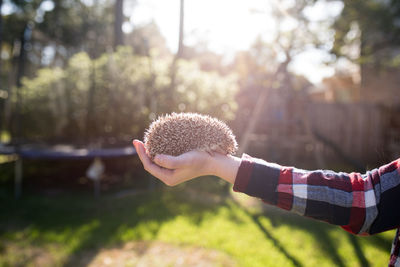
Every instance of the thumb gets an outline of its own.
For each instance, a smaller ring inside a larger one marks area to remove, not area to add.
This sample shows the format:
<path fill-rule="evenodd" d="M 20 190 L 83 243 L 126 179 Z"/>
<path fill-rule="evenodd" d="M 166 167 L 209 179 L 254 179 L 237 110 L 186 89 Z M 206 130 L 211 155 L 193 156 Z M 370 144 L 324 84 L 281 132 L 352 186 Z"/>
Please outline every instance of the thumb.
<path fill-rule="evenodd" d="M 176 156 L 167 155 L 163 154 L 159 154 L 155 156 L 154 161 L 156 164 L 162 167 L 169 169 L 177 169 L 183 166 L 184 163 L 182 157 Z"/>

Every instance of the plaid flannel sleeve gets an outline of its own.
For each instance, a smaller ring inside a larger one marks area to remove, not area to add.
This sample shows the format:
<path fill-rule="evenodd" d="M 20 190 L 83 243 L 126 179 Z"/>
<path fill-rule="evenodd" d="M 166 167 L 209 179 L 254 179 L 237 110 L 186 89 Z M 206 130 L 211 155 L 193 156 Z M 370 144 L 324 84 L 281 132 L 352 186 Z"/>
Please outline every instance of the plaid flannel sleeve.
<path fill-rule="evenodd" d="M 399 205 L 400 201 L 400 159 L 366 173 L 367 174 L 334 172 L 325 170 L 308 171 L 290 167 L 286 167 L 254 158 L 244 154 L 238 172 L 233 189 L 237 192 L 242 192 L 252 196 L 260 198 L 265 202 L 302 215 L 337 225 L 354 234 L 372 234 L 400 227 Z M 393 245 L 391 262 L 397 262 L 399 257 L 399 239 L 398 232 Z"/>

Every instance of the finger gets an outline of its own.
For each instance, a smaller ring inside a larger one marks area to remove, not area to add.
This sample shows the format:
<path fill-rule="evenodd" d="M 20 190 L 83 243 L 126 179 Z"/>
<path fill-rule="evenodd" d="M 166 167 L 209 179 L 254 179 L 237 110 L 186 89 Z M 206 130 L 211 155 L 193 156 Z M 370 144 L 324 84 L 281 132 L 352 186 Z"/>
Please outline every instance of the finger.
<path fill-rule="evenodd" d="M 160 166 L 169 169 L 175 169 L 183 167 L 183 162 L 184 164 L 183 158 L 180 156 L 174 156 L 168 155 L 162 154 L 164 155 L 158 154 L 154 159 L 155 163 Z"/>
<path fill-rule="evenodd" d="M 144 145 L 141 141 L 137 140 L 134 140 L 133 143 L 134 145 L 140 160 L 145 168 L 151 164 L 151 161 L 146 152 Z"/>
<path fill-rule="evenodd" d="M 141 141 L 138 141 L 140 140 L 135 139 L 132 141 L 132 143 L 137 153 L 138 148 L 137 150 L 136 143 Z"/>
<path fill-rule="evenodd" d="M 137 151 L 139 157 L 144 167 L 144 169 L 154 176 L 165 182 L 170 180 L 173 174 L 173 171 L 169 169 L 165 169 L 153 163 L 147 154 L 144 145 L 141 141 L 135 140 L 133 143 Z"/>

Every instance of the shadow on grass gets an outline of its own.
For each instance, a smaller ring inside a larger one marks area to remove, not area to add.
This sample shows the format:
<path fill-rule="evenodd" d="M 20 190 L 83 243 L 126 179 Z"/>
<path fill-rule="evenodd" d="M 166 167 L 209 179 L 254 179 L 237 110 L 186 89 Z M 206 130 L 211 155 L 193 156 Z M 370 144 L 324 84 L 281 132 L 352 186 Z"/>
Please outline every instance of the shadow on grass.
<path fill-rule="evenodd" d="M 335 265 L 336 266 L 344 267 L 345 265 L 339 254 L 337 253 L 335 244 L 328 234 L 331 228 L 329 225 L 311 220 L 279 209 L 275 207 L 263 204 L 263 211 L 257 214 L 253 214 L 244 208 L 243 209 L 263 233 L 267 239 L 271 240 L 280 252 L 291 261 L 294 266 L 303 266 L 300 262 L 285 249 L 284 245 L 280 244 L 279 240 L 275 237 L 264 227 L 260 221 L 260 217 L 267 217 L 270 221 L 274 228 L 279 225 L 288 225 L 292 228 L 297 228 L 313 236 L 315 240 L 318 240 L 325 255 L 330 258 Z M 240 204 L 235 200 L 236 204 L 240 206 Z"/>
<path fill-rule="evenodd" d="M 254 222 L 260 229 L 264 233 L 266 237 L 276 244 L 279 250 L 296 266 L 300 266 L 301 264 L 287 252 L 277 239 L 273 237 L 261 223 L 259 219 L 264 216 L 268 218 L 273 226 L 287 225 L 294 229 L 299 229 L 313 236 L 314 239 L 318 241 L 322 252 L 329 258 L 335 266 L 346 266 L 345 262 L 337 251 L 338 247 L 334 240 L 329 234 L 336 226 L 297 215 L 268 205 L 264 205 L 264 211 L 256 215 L 249 214 L 253 219 Z M 362 250 L 360 243 L 360 238 L 366 238 L 377 247 L 386 252 L 390 252 L 391 242 L 392 241 L 380 236 L 359 237 L 346 232 L 344 232 L 347 236 L 351 245 L 353 246 L 354 254 L 357 258 L 360 266 L 370 266 L 370 263 Z"/>
<path fill-rule="evenodd" d="M 371 266 L 370 265 L 368 261 L 364 255 L 364 254 L 361 249 L 361 247 L 358 240 L 354 235 L 348 234 L 347 233 L 350 242 L 354 248 L 356 254 L 358 259 L 359 259 L 360 266 L 367 267 Z"/>
<path fill-rule="evenodd" d="M 198 224 L 202 222 L 204 211 L 211 212 L 225 204 L 213 205 L 203 205 L 199 203 L 189 203 L 180 198 L 180 193 L 172 190 L 167 190 L 130 196 L 118 199 L 108 195 L 95 200 L 91 195 L 68 195 L 53 197 L 47 197 L 28 195 L 17 201 L 10 199 L 0 201 L 0 240 L 17 239 L 28 245 L 34 244 L 61 243 L 66 246 L 68 258 L 61 263 L 65 266 L 87 266 L 103 247 L 117 247 L 127 240 L 146 240 L 153 239 L 157 234 L 163 223 L 167 222 L 177 216 L 183 214 Z M 143 246 L 139 254 L 146 253 L 146 246 Z M 18 262 L 22 265 L 32 264 L 28 262 Z M 21 237 L 21 233 L 27 236 Z"/>
<path fill-rule="evenodd" d="M 259 219 L 261 216 L 248 214 L 252 219 L 253 221 L 259 228 L 264 234 L 266 238 L 272 241 L 274 245 L 287 259 L 291 261 L 294 266 L 298 266 L 299 267 L 303 265 L 298 261 L 298 260 L 288 253 L 286 249 L 280 243 L 261 223 Z"/>
<path fill-rule="evenodd" d="M 0 198 L 0 240 L 18 239 L 33 245 L 37 244 L 58 243 L 66 247 L 68 258 L 63 262 L 64 266 L 87 266 L 94 258 L 102 248 L 122 246 L 125 241 L 132 240 L 151 240 L 156 238 L 162 225 L 178 216 L 183 214 L 194 224 L 200 225 L 207 217 L 206 215 L 224 206 L 232 208 L 232 202 L 223 200 L 215 204 L 205 201 L 199 201 L 207 195 L 198 195 L 199 199 L 189 199 L 181 190 L 169 190 L 133 195 L 117 199 L 110 196 L 104 196 L 96 200 L 90 195 L 65 195 L 54 197 L 49 197 L 26 195 L 19 201 L 15 201 L 11 198 Z M 319 242 L 321 251 L 336 266 L 345 266 L 345 262 L 337 251 L 338 247 L 330 234 L 333 226 L 286 212 L 272 207 L 267 206 L 264 211 L 256 214 L 245 210 L 246 214 L 260 230 L 264 235 L 266 240 L 270 240 L 280 252 L 295 266 L 304 265 L 296 257 L 287 250 L 280 236 L 274 235 L 272 231 L 263 225 L 261 218 L 266 215 L 273 226 L 287 225 L 294 229 L 298 229 L 307 233 Z M 363 254 L 358 237 L 349 234 L 348 238 L 354 249 L 354 253 L 358 259 L 360 266 L 369 266 L 369 262 Z M 386 251 L 390 250 L 391 241 L 382 236 L 367 237 L 378 248 Z M 240 216 L 235 218 L 235 213 L 229 213 L 229 220 L 238 224 L 245 223 Z M 145 253 L 148 247 L 144 246 L 137 252 L 140 256 Z M 19 265 L 30 264 L 29 259 Z"/>
<path fill-rule="evenodd" d="M 301 216 L 277 209 L 278 208 L 267 206 L 264 211 L 263 215 L 268 215 L 268 217 L 271 221 L 272 225 L 276 226 L 279 225 L 289 225 L 291 228 L 298 229 L 312 235 L 314 240 L 317 240 L 322 252 L 333 262 L 335 266 L 345 267 L 344 261 L 341 258 L 337 251 L 337 246 L 334 242 L 334 240 L 330 237 L 329 233 L 332 229 L 332 225 L 314 220 L 309 218 L 301 217 Z M 359 259 L 360 264 L 365 258 L 361 260 Z"/>
<path fill-rule="evenodd" d="M 393 238 L 386 238 L 380 235 L 375 235 L 368 237 L 375 246 L 376 247 L 383 251 L 390 251 L 391 249 Z"/>

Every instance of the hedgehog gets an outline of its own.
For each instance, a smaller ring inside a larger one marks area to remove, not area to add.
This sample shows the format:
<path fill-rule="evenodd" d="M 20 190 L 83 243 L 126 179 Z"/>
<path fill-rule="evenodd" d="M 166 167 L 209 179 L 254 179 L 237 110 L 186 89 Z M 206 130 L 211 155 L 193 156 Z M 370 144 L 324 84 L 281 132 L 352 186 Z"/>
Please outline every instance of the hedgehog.
<path fill-rule="evenodd" d="M 152 161 L 157 154 L 165 154 L 175 156 L 194 150 L 206 151 L 210 154 L 217 152 L 224 154 L 229 154 L 234 155 L 237 150 L 237 142 L 230 128 L 223 122 L 217 119 L 207 115 L 203 115 L 195 113 L 173 113 L 159 117 L 150 124 L 149 128 L 145 131 L 144 142 L 147 151 Z"/>

